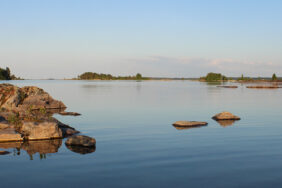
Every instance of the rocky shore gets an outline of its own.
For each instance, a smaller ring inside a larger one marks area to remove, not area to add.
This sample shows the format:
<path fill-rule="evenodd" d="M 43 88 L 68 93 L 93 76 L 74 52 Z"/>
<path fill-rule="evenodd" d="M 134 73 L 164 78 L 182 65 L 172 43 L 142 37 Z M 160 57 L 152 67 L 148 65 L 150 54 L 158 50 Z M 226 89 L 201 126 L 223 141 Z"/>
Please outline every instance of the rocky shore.
<path fill-rule="evenodd" d="M 80 132 L 53 117 L 54 114 L 71 115 L 81 115 L 73 112 L 65 112 L 66 107 L 64 103 L 54 99 L 46 92 L 40 88 L 32 86 L 22 87 L 22 88 L 9 84 L 0 84 L 0 143 L 13 142 L 19 142 L 21 146 L 27 145 L 22 143 L 38 140 L 49 140 L 69 137 Z M 68 145 L 72 145 L 69 140 Z M 82 139 L 81 146 L 84 144 Z"/>

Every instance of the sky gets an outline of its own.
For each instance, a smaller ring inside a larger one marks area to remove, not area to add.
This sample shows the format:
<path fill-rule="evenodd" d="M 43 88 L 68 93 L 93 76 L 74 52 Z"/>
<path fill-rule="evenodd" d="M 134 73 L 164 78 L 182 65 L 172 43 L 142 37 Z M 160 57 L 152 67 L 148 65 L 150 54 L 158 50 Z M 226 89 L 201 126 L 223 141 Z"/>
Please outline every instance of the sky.
<path fill-rule="evenodd" d="M 33 79 L 64 78 L 73 78 L 84 72 L 109 73 L 115 75 L 134 75 L 139 72 L 144 76 L 165 77 L 197 77 L 202 76 L 209 72 L 218 72 L 228 76 L 271 76 L 274 72 L 278 76 L 282 76 L 282 1 L 277 0 L 125 0 L 16 0 L 0 0 L 0 68 L 9 67 L 16 76 Z"/>

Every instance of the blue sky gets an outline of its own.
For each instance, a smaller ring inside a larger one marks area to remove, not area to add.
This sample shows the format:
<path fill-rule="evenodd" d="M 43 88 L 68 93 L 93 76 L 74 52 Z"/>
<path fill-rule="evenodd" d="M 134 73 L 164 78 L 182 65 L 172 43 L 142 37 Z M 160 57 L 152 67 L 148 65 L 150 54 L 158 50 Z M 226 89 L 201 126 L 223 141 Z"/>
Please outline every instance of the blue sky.
<path fill-rule="evenodd" d="M 0 0 L 0 67 L 9 66 L 16 75 L 26 78 L 72 78 L 85 71 L 108 73 L 116 75 L 131 75 L 140 72 L 146 76 L 191 77 L 198 77 L 204 75 L 208 72 L 220 72 L 228 76 L 238 76 L 242 74 L 252 76 L 271 76 L 273 72 L 282 77 L 282 1 L 278 0 L 173 0 L 43 0 Z"/>

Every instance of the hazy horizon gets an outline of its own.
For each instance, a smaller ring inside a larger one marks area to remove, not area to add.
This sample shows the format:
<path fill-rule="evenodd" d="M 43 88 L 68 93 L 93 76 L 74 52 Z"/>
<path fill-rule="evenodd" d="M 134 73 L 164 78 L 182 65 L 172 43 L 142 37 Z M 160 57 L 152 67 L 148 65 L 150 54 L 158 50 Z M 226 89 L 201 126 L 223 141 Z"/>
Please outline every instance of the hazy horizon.
<path fill-rule="evenodd" d="M 190 1 L 179 0 L 173 1 L 158 0 L 148 1 L 112 0 L 98 1 L 56 0 L 44 1 L 29 0 L 23 1 L 15 0 L 13 1 L 0 1 L 0 19 L 1 23 L 0 38 L 0 68 L 10 67 L 13 74 L 20 77 L 32 79 L 65 78 L 73 78 L 84 72 L 89 72 L 107 73 L 115 75 L 134 75 L 139 72 L 144 76 L 153 77 L 199 77 L 204 75 L 208 72 L 218 72 L 231 77 L 238 77 L 242 74 L 253 77 L 270 77 L 274 72 L 278 76 L 282 76 L 282 1 L 233 0 L 229 1 L 220 0 L 210 1 L 206 0 Z"/>

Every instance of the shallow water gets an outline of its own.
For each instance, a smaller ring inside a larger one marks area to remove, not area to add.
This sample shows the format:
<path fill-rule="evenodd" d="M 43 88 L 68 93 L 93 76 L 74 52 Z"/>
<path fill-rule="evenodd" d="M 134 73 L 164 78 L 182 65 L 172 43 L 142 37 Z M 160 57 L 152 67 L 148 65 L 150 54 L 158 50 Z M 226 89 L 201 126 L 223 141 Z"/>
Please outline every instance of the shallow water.
<path fill-rule="evenodd" d="M 86 135 L 97 138 L 96 151 L 79 151 L 65 146 L 65 140 L 60 140 L 50 143 L 30 143 L 24 146 L 0 146 L 1 150 L 11 151 L 9 155 L 0 155 L 0 177 L 1 187 L 282 187 L 282 89 L 268 90 L 248 89 L 241 85 L 236 89 L 219 88 L 212 84 L 188 81 L 73 81 L 55 80 L 45 81 L 25 80 L 9 82 L 18 86 L 33 85 L 42 87 L 56 99 L 62 100 L 68 107 L 68 111 L 80 112 L 83 116 L 71 117 L 55 115 L 59 120 L 76 128 Z M 193 129 L 177 129 L 171 124 L 179 120 L 186 120 L 207 121 L 209 126 Z M 229 111 L 241 117 L 239 121 L 220 124 L 210 118 L 221 111 Z"/>

